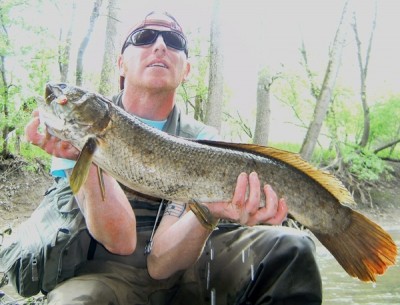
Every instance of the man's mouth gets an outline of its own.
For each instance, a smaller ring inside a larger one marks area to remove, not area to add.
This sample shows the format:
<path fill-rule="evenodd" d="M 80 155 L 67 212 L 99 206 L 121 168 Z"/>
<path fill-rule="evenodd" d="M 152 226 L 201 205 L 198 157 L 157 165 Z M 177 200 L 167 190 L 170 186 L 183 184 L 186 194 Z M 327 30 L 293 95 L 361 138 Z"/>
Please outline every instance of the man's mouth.
<path fill-rule="evenodd" d="M 158 67 L 168 69 L 168 66 L 166 64 L 159 62 L 154 62 L 156 63 L 152 63 L 147 66 L 150 67 Z"/>

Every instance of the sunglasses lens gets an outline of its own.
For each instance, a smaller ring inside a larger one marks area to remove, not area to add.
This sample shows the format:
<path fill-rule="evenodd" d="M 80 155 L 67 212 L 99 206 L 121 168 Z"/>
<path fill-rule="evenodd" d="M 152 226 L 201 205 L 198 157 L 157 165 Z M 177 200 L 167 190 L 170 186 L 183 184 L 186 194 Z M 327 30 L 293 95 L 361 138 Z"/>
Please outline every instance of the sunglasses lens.
<path fill-rule="evenodd" d="M 131 37 L 132 43 L 133 45 L 137 46 L 146 45 L 150 44 L 154 42 L 158 35 L 158 31 L 146 29 L 145 30 L 141 30 L 133 33 Z"/>
<path fill-rule="evenodd" d="M 184 50 L 186 46 L 186 41 L 184 38 L 184 37 L 177 33 L 170 31 L 165 31 L 167 32 L 163 32 L 163 37 L 166 44 L 168 46 L 175 49 L 180 50 Z"/>

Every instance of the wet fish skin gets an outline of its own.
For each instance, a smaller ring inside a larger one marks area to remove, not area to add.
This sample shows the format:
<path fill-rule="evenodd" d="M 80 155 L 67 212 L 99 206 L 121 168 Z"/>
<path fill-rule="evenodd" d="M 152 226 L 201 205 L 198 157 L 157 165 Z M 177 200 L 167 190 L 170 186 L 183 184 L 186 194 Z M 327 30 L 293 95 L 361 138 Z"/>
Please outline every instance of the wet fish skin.
<path fill-rule="evenodd" d="M 169 135 L 143 124 L 135 117 L 118 108 L 108 100 L 101 96 L 76 87 L 63 84 L 48 84 L 46 88 L 46 97 L 47 105 L 43 105 L 41 110 L 46 124 L 52 133 L 68 141 L 84 152 L 88 142 L 94 143 L 93 160 L 96 164 L 123 184 L 141 193 L 177 202 L 187 202 L 191 201 L 204 202 L 231 201 L 237 177 L 242 172 L 257 172 L 262 184 L 268 183 L 282 196 L 286 197 L 290 213 L 301 223 L 312 231 L 351 276 L 355 276 L 364 281 L 375 281 L 376 274 L 383 274 L 387 267 L 395 263 L 397 248 L 391 237 L 379 226 L 344 204 L 354 204 L 353 198 L 340 182 L 331 175 L 316 169 L 295 154 L 271 148 L 248 144 L 227 143 L 208 141 L 194 141 Z M 87 164 L 90 160 L 79 159 L 78 163 Z M 263 205 L 266 198 L 262 198 L 259 205 Z M 66 97 L 67 102 L 56 102 Z"/>

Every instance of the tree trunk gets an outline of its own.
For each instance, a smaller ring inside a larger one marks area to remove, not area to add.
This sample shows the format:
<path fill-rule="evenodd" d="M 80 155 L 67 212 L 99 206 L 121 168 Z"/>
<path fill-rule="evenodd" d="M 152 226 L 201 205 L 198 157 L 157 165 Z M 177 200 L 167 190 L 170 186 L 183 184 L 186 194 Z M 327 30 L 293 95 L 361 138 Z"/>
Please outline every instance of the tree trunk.
<path fill-rule="evenodd" d="M 7 25 L 4 19 L 7 17 L 0 14 L 0 38 L 1 38 L 4 50 L 0 54 L 0 110 L 5 121 L 0 122 L 1 134 L 2 140 L 1 155 L 4 159 L 8 158 L 9 154 L 8 140 L 7 138 L 10 130 L 9 121 L 9 91 L 10 85 L 7 80 L 6 73 L 6 69 L 5 65 L 6 57 L 7 52 L 5 52 L 10 45 L 9 35 L 8 32 Z"/>
<path fill-rule="evenodd" d="M 100 8 L 102 3 L 102 0 L 95 0 L 92 12 L 90 19 L 89 26 L 87 32 L 80 45 L 78 52 L 77 62 L 76 75 L 76 84 L 77 86 L 81 86 L 83 81 L 83 59 L 84 53 L 90 40 L 94 27 L 96 21 L 99 15 Z"/>
<path fill-rule="evenodd" d="M 340 62 L 345 41 L 346 33 L 346 27 L 348 15 L 348 11 L 347 9 L 349 0 L 345 4 L 343 9 L 341 18 L 330 53 L 329 60 L 323 83 L 316 104 L 312 120 L 306 134 L 300 152 L 301 156 L 306 160 L 310 160 L 314 150 L 324 121 L 328 110 L 340 65 Z"/>
<path fill-rule="evenodd" d="M 211 26 L 210 60 L 209 88 L 208 91 L 208 101 L 206 107 L 205 123 L 220 130 L 222 121 L 223 93 L 223 55 L 221 47 L 220 15 L 220 0 L 214 0 L 214 5 Z"/>
<path fill-rule="evenodd" d="M 113 79 L 115 68 L 116 48 L 115 50 L 117 33 L 116 27 L 117 25 L 116 6 L 117 0 L 108 0 L 108 10 L 107 23 L 105 43 L 105 48 L 102 67 L 99 91 L 100 94 L 108 96 L 115 92 L 116 85 L 118 80 L 112 81 L 109 79 Z"/>
<path fill-rule="evenodd" d="M 70 23 L 65 41 L 66 42 L 62 42 L 62 28 L 60 28 L 60 36 L 59 38 L 60 42 L 58 63 L 59 61 L 60 78 L 61 82 L 67 82 L 68 78 L 69 66 L 70 60 L 72 33 L 72 29 L 75 21 L 76 7 L 76 1 L 74 0 L 72 3 L 72 11 Z"/>
<path fill-rule="evenodd" d="M 377 12 L 377 3 L 375 3 L 375 7 L 374 18 L 370 36 L 369 42 L 364 65 L 363 63 L 361 47 L 361 41 L 359 37 L 356 15 L 354 13 L 354 21 L 352 25 L 354 31 L 357 47 L 357 54 L 360 72 L 361 87 L 360 88 L 360 94 L 363 110 L 364 120 L 364 124 L 363 133 L 359 145 L 364 148 L 368 144 L 370 132 L 370 114 L 368 102 L 367 97 L 367 90 L 366 81 L 368 69 L 369 60 L 372 47 L 373 38 L 376 26 Z"/>
<path fill-rule="evenodd" d="M 2 145 L 1 156 L 5 159 L 9 156 L 9 152 L 8 143 L 7 137 L 9 132 L 9 123 L 8 125 L 9 117 L 9 113 L 8 109 L 9 105 L 8 91 L 9 85 L 8 85 L 5 73 L 5 58 L 4 56 L 0 56 L 0 67 L 1 77 L 0 96 L 2 100 L 2 104 L 0 104 L 4 118 L 4 122 L 2 124 L 2 141 L 3 141 Z"/>
<path fill-rule="evenodd" d="M 203 105 L 204 101 L 203 100 L 203 96 L 200 94 L 196 94 L 195 98 L 194 113 L 194 119 L 198 120 L 199 121 L 203 121 L 204 119 L 203 109 Z"/>
<path fill-rule="evenodd" d="M 270 105 L 270 89 L 272 84 L 272 80 L 265 71 L 260 71 L 258 78 L 257 91 L 257 101 L 256 122 L 253 143 L 266 146 L 268 144 L 268 140 L 270 125 L 270 112 L 271 114 Z"/>

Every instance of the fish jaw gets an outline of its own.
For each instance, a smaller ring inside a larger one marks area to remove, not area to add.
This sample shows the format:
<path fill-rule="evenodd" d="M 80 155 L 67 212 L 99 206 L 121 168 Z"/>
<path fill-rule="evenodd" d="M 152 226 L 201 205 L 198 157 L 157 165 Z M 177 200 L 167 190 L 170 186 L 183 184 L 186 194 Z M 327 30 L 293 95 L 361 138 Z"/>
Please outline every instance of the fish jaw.
<path fill-rule="evenodd" d="M 61 98 L 67 98 L 68 102 L 71 102 L 77 104 L 81 103 L 84 96 L 89 93 L 85 90 L 75 86 L 71 86 L 65 83 L 54 83 L 50 82 L 46 84 L 45 91 L 45 100 L 48 105 Z M 90 94 L 93 95 L 95 94 Z"/>
<path fill-rule="evenodd" d="M 41 119 L 48 129 L 49 133 L 55 135 L 61 139 L 74 142 L 78 139 L 82 138 L 95 137 L 103 132 L 109 124 L 111 120 L 109 113 L 109 101 L 108 101 L 94 93 L 90 93 L 81 88 L 62 83 L 47 83 L 45 90 L 45 101 L 40 103 L 39 111 Z"/>

